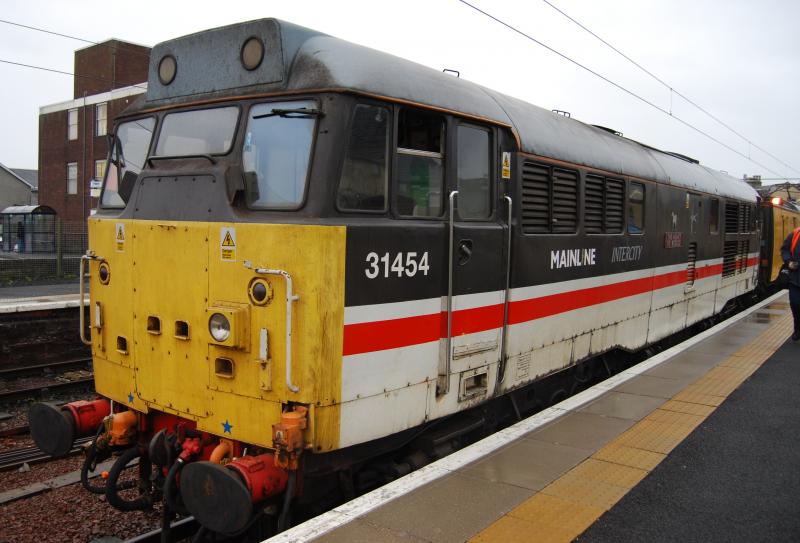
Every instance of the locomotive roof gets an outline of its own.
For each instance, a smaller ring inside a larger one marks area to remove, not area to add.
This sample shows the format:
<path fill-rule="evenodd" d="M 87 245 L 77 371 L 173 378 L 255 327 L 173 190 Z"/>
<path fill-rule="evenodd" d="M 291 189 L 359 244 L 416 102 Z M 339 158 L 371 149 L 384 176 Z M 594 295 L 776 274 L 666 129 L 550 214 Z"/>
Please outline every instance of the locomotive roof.
<path fill-rule="evenodd" d="M 448 110 L 512 127 L 518 136 L 522 151 L 620 174 L 639 177 L 709 193 L 755 201 L 758 193 L 742 181 L 715 170 L 674 156 L 484 87 L 392 55 L 348 42 L 325 34 L 276 19 L 262 19 L 209 30 L 160 43 L 154 47 L 150 59 L 148 88 L 144 103 L 136 103 L 143 109 L 227 96 L 312 90 L 342 90 L 406 101 Z M 242 66 L 240 56 L 244 42 L 253 35 L 259 37 L 265 46 L 264 56 L 257 68 L 249 71 Z M 177 68 L 174 80 L 166 86 L 160 82 L 158 73 L 160 60 L 169 55 L 175 58 Z"/>

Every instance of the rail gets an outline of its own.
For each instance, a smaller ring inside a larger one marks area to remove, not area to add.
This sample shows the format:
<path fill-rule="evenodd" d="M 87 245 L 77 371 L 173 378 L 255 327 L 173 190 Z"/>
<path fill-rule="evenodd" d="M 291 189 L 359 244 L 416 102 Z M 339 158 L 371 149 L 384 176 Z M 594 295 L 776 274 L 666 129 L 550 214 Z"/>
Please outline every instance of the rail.
<path fill-rule="evenodd" d="M 13 449 L 0 452 L 0 471 L 5 471 L 13 469 L 26 464 L 31 464 L 46 461 L 54 458 L 43 452 L 37 446 Z M 80 451 L 83 445 L 93 438 L 91 437 L 76 439 L 71 450 L 65 456 L 70 456 Z"/>

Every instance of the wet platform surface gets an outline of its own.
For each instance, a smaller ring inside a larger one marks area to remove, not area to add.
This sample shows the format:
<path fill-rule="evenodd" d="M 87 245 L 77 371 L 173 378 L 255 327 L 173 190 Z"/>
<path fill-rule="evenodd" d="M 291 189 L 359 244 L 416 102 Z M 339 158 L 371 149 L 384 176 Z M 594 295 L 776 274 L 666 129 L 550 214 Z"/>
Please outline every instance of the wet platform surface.
<path fill-rule="evenodd" d="M 79 285 L 76 279 L 75 281 L 45 285 L 38 285 L 7 287 L 0 288 L 0 313 L 10 313 L 77 307 L 79 298 Z"/>
<path fill-rule="evenodd" d="M 791 335 L 791 316 L 785 294 L 718 327 L 657 356 L 485 440 L 271 539 L 277 541 L 363 542 L 370 541 L 438 542 L 551 541 L 665 541 L 800 540 L 800 484 L 800 422 L 800 344 L 785 340 Z"/>
<path fill-rule="evenodd" d="M 736 390 L 646 478 L 597 521 L 578 540 L 589 542 L 640 541 L 693 541 L 716 542 L 745 541 L 800 541 L 800 345 L 787 340 L 776 353 Z"/>

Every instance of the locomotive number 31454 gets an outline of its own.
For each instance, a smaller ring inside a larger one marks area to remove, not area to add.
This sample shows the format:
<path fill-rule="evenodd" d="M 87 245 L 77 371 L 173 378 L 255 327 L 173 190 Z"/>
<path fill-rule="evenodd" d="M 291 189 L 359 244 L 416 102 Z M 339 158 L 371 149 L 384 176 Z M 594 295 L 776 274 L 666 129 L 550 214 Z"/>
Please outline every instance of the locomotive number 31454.
<path fill-rule="evenodd" d="M 392 274 L 398 277 L 414 277 L 417 273 L 421 273 L 427 276 L 430 268 L 427 250 L 418 257 L 419 253 L 415 252 L 404 252 L 396 253 L 393 258 L 391 254 L 387 252 L 380 256 L 375 252 L 370 252 L 366 257 L 367 268 L 365 270 L 365 274 L 368 279 L 374 279 L 380 276 L 387 278 Z"/>

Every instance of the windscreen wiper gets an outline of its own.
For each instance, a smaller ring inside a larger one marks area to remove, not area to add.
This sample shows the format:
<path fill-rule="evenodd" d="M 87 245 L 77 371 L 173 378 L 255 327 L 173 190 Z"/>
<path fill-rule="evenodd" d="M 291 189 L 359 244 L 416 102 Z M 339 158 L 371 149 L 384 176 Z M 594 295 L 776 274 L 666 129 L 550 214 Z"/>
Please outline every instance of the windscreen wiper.
<path fill-rule="evenodd" d="M 283 109 L 271 109 L 271 112 L 253 116 L 253 119 L 259 119 L 278 116 L 285 118 L 314 118 L 323 116 L 323 114 L 320 110 L 307 108 Z"/>

